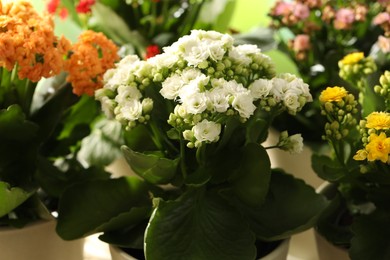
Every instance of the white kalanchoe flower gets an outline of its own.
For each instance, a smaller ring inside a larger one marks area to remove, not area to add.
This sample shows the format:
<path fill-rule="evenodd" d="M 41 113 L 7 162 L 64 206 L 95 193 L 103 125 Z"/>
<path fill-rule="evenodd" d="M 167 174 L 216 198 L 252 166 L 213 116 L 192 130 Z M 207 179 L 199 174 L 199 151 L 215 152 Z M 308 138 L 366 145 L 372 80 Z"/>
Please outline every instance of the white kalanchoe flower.
<path fill-rule="evenodd" d="M 119 110 L 117 114 L 117 118 L 119 121 L 123 120 L 134 121 L 138 120 L 142 115 L 142 103 L 137 100 L 134 99 L 123 102 L 119 107 Z"/>
<path fill-rule="evenodd" d="M 256 107 L 253 103 L 253 97 L 250 93 L 249 91 L 245 92 L 238 92 L 235 96 L 232 104 L 233 108 L 237 111 L 242 118 L 247 119 L 253 114 L 256 108 Z"/>
<path fill-rule="evenodd" d="M 287 131 L 283 131 L 280 135 L 278 144 L 276 145 L 281 149 L 287 151 L 292 154 L 297 154 L 302 152 L 303 150 L 303 139 L 301 135 L 302 134 L 296 134 L 289 136 Z"/>
<path fill-rule="evenodd" d="M 134 99 L 135 100 L 140 100 L 142 97 L 142 95 L 140 91 L 135 87 L 127 85 L 120 85 L 117 90 L 117 96 L 115 97 L 115 101 L 119 103 L 126 102 L 126 101 Z"/>
<path fill-rule="evenodd" d="M 162 82 L 162 87 L 160 91 L 160 93 L 164 98 L 172 100 L 176 99 L 178 96 L 180 91 L 184 84 L 181 77 L 177 74 L 173 74 L 173 75 L 169 77 Z"/>
<path fill-rule="evenodd" d="M 221 132 L 221 125 L 212 121 L 209 121 L 205 119 L 193 126 L 192 131 L 194 136 L 198 142 L 216 142 L 219 140 L 219 136 Z"/>
<path fill-rule="evenodd" d="M 273 87 L 272 82 L 271 80 L 265 79 L 258 79 L 251 84 L 248 89 L 252 92 L 251 93 L 255 100 L 265 98 L 269 95 L 272 88 Z"/>

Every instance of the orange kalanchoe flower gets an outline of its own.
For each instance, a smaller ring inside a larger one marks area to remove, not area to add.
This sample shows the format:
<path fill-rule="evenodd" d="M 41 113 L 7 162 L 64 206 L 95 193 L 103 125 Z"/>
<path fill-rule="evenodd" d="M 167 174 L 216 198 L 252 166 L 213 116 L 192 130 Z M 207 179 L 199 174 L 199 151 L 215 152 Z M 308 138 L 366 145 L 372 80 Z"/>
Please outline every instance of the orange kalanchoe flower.
<path fill-rule="evenodd" d="M 58 74 L 63 70 L 64 66 L 63 56 L 66 55 L 70 47 L 70 42 L 64 38 L 58 39 L 54 33 L 54 24 L 50 16 L 39 16 L 30 2 L 21 0 L 17 1 L 2 3 L 0 11 L 2 15 L 0 22 L 0 66 L 4 67 L 8 70 L 12 70 L 17 65 L 19 79 L 23 79 L 27 78 L 33 82 L 37 82 L 43 77 L 50 77 Z"/>
<path fill-rule="evenodd" d="M 67 80 L 73 84 L 73 92 L 78 95 L 86 94 L 92 96 L 94 95 L 95 90 L 102 87 L 103 74 L 110 68 L 114 67 L 114 63 L 120 58 L 117 53 L 118 47 L 103 34 L 88 30 L 81 34 L 77 43 L 73 45 L 66 69 L 69 73 Z"/>

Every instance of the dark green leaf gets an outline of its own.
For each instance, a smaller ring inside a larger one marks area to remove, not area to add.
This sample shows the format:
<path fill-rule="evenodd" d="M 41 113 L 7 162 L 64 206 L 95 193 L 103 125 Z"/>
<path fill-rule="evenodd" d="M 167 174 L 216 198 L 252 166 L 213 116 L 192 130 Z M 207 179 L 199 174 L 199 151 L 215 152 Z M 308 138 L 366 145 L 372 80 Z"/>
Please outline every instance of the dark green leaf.
<path fill-rule="evenodd" d="M 149 220 L 146 220 L 134 226 L 134 225 L 123 226 L 119 229 L 112 231 L 106 232 L 102 235 L 98 238 L 107 243 L 121 247 L 133 248 L 142 249 L 143 251 L 144 241 L 144 234 Z"/>
<path fill-rule="evenodd" d="M 352 259 L 356 260 L 377 259 L 390 259 L 390 241 L 389 237 L 390 229 L 389 221 L 390 217 L 390 213 L 388 212 L 376 211 L 368 215 L 363 215 L 355 218 L 352 227 L 352 231 L 354 235 L 351 241 L 350 255 Z"/>
<path fill-rule="evenodd" d="M 264 240 L 277 240 L 284 239 L 292 235 L 303 231 L 313 226 L 321 213 L 325 208 L 327 204 L 324 197 L 316 193 L 314 189 L 302 181 L 282 172 L 274 171 L 272 173 L 269 192 L 264 203 L 259 207 L 248 207 L 243 204 L 238 204 L 238 206 L 247 217 L 252 230 L 257 236 L 257 238 Z"/>
<path fill-rule="evenodd" d="M 57 231 L 61 237 L 67 240 L 78 238 L 94 233 L 104 231 L 104 226 L 111 227 L 112 221 L 120 215 L 127 212 L 136 207 L 143 207 L 151 204 L 147 187 L 143 181 L 136 177 L 122 177 L 117 179 L 99 180 L 84 182 L 70 186 L 63 194 L 59 206 L 59 213 Z"/>
<path fill-rule="evenodd" d="M 239 167 L 238 173 L 232 181 L 233 187 L 234 190 L 240 200 L 249 206 L 259 206 L 263 201 L 268 192 L 268 187 L 271 176 L 271 170 L 270 161 L 267 152 L 262 146 L 255 143 L 250 143 L 244 147 L 242 151 L 241 160 L 237 161 Z"/>
<path fill-rule="evenodd" d="M 147 259 L 171 260 L 180 259 L 211 259 L 216 260 L 235 259 L 239 260 L 250 259 L 254 259 L 256 255 L 256 249 L 254 245 L 255 240 L 246 223 L 239 212 L 238 212 L 225 200 L 214 193 L 207 193 L 203 190 L 189 191 L 176 201 L 159 201 L 158 205 L 153 214 L 145 234 L 145 247 Z"/>
<path fill-rule="evenodd" d="M 165 158 L 161 155 L 151 154 L 145 154 L 136 152 L 123 145 L 122 150 L 128 163 L 131 167 L 135 173 L 136 173 L 147 181 L 153 184 L 167 184 L 174 176 L 177 170 L 179 162 L 178 158 L 173 160 Z"/>
<path fill-rule="evenodd" d="M 326 180 L 332 182 L 339 180 L 344 177 L 346 173 L 344 168 L 343 168 L 336 162 L 327 156 L 325 156 L 313 154 L 312 157 L 311 162 L 312 160 L 311 166 L 312 164 L 313 169 L 316 173 L 321 179 Z"/>

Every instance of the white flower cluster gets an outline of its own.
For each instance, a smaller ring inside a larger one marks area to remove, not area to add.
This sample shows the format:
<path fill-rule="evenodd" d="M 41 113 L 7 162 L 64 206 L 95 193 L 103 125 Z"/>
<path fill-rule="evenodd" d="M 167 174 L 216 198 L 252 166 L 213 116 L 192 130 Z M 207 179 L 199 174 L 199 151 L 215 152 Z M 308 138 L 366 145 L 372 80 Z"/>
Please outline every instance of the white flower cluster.
<path fill-rule="evenodd" d="M 130 129 L 140 123 L 146 123 L 154 117 L 154 110 L 170 109 L 170 116 L 164 120 L 181 133 L 188 142 L 187 147 L 198 147 L 204 142 L 218 142 L 224 124 L 229 117 L 234 116 L 244 122 L 250 118 L 258 108 L 268 111 L 287 111 L 293 115 L 300 110 L 305 103 L 312 100 L 308 87 L 302 80 L 290 74 L 284 74 L 275 78 L 274 67 L 269 57 L 265 55 L 254 45 L 245 45 L 233 46 L 234 41 L 231 36 L 213 31 L 193 30 L 191 34 L 183 37 L 169 47 L 165 47 L 163 53 L 145 61 L 140 61 L 135 55 L 126 57 L 118 63 L 116 67 L 105 74 L 105 86 L 96 92 L 96 98 L 101 101 L 103 109 L 108 116 L 114 117 Z M 166 107 L 162 108 L 160 103 L 165 103 Z M 159 99 L 158 106 L 155 98 Z"/>

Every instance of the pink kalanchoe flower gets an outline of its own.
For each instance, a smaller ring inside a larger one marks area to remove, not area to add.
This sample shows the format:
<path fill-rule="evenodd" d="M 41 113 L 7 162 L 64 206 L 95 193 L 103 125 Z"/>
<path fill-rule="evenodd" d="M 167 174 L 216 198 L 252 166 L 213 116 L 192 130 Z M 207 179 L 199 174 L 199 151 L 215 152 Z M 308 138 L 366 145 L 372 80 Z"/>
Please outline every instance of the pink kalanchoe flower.
<path fill-rule="evenodd" d="M 293 6 L 292 3 L 280 1 L 278 1 L 275 5 L 275 6 L 273 10 L 272 14 L 276 16 L 288 16 L 292 11 Z"/>
<path fill-rule="evenodd" d="M 384 54 L 385 53 L 390 53 L 390 38 L 385 37 L 381 35 L 380 37 L 379 35 L 378 42 L 378 46 Z"/>
<path fill-rule="evenodd" d="M 390 14 L 386 12 L 383 12 L 378 14 L 374 17 L 373 22 L 373 24 L 376 25 L 381 25 L 386 23 L 390 23 Z"/>
<path fill-rule="evenodd" d="M 309 35 L 303 34 L 298 34 L 293 41 L 293 45 L 292 47 L 294 51 L 296 53 L 309 50 L 311 46 L 310 45 L 310 39 Z"/>
<path fill-rule="evenodd" d="M 303 4 L 299 3 L 295 3 L 293 7 L 293 15 L 299 20 L 303 20 L 310 16 L 310 11 L 309 7 Z"/>
<path fill-rule="evenodd" d="M 91 11 L 91 7 L 95 4 L 95 0 L 80 0 L 80 1 L 76 7 L 77 14 L 78 13 L 90 13 Z"/>
<path fill-rule="evenodd" d="M 352 23 L 355 21 L 355 16 L 354 11 L 350 8 L 342 8 L 338 10 L 335 17 L 334 24 L 335 29 L 339 29 L 344 30 L 342 29 L 347 29 L 351 28 Z"/>

